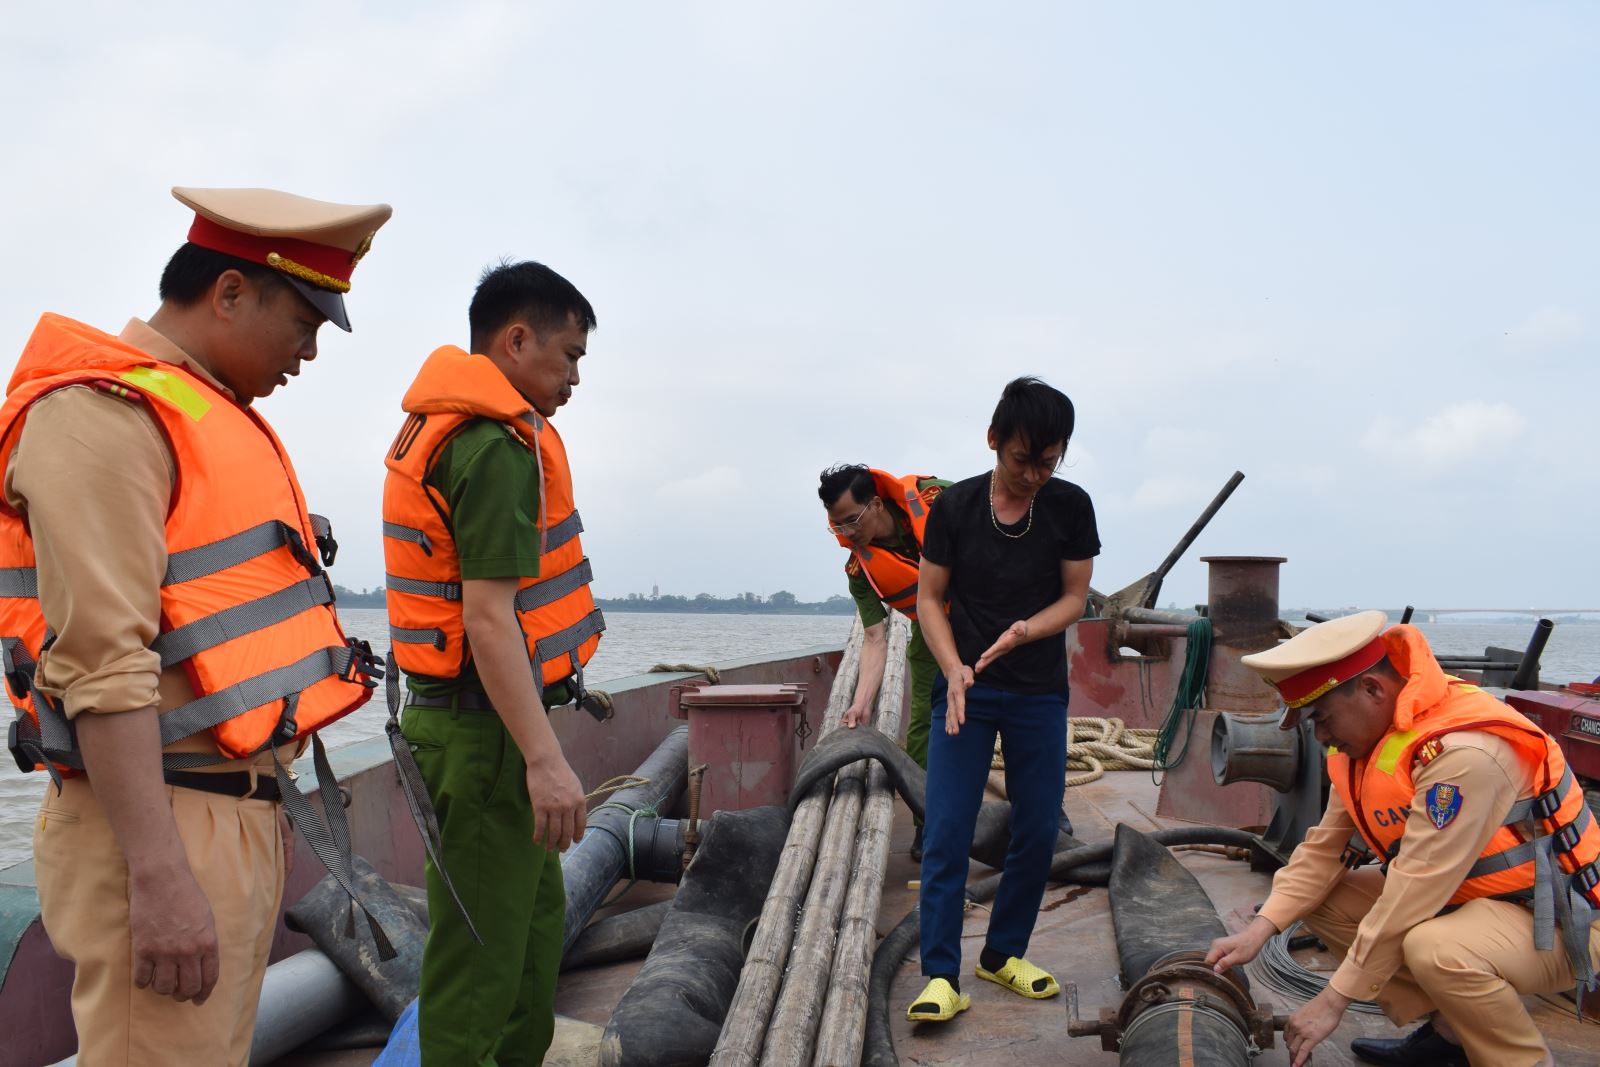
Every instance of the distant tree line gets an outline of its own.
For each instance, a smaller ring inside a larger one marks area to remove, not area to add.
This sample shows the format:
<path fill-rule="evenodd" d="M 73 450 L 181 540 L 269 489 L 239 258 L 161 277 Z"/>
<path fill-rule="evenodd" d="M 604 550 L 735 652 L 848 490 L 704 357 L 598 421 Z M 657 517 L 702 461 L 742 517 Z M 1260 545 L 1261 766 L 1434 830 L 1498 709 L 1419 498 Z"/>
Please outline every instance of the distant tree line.
<path fill-rule="evenodd" d="M 703 592 L 693 597 L 670 595 L 650 597 L 635 592 L 624 598 L 596 598 L 597 606 L 606 611 L 637 612 L 731 614 L 848 615 L 854 611 L 854 601 L 847 597 L 835 595 L 822 602 L 802 602 L 790 591 L 781 590 L 764 599 L 750 591 L 727 599 Z M 334 584 L 337 605 L 347 608 L 384 608 L 386 604 L 384 587 L 358 591 Z"/>
<path fill-rule="evenodd" d="M 334 583 L 334 589 L 337 606 L 351 608 L 386 608 L 385 589 L 381 586 L 371 590 L 355 591 Z"/>
<path fill-rule="evenodd" d="M 847 597 L 835 595 L 822 602 L 802 602 L 790 591 L 780 590 L 765 599 L 749 591 L 726 599 L 702 592 L 693 597 L 666 595 L 651 597 L 635 593 L 623 598 L 597 598 L 596 604 L 604 611 L 632 612 L 731 614 L 836 615 L 848 615 L 854 612 L 854 601 Z"/>

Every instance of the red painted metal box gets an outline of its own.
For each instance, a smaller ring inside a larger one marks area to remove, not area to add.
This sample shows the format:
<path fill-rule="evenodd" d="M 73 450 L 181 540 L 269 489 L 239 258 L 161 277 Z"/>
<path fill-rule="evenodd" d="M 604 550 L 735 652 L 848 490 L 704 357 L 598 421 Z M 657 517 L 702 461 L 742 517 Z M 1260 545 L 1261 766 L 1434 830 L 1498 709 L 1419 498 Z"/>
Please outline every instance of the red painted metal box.
<path fill-rule="evenodd" d="M 808 729 L 805 716 L 807 693 L 805 684 L 788 683 L 764 685 L 705 685 L 674 688 L 671 695 L 673 713 L 689 723 L 688 754 L 689 768 L 707 765 L 700 791 L 699 816 L 703 819 L 716 810 L 734 810 L 785 803 L 794 780 L 800 743 Z"/>
<path fill-rule="evenodd" d="M 1587 779 L 1600 780 L 1600 699 L 1574 692 L 1533 691 L 1514 691 L 1506 695 L 1506 701 L 1557 740 L 1574 772 Z"/>

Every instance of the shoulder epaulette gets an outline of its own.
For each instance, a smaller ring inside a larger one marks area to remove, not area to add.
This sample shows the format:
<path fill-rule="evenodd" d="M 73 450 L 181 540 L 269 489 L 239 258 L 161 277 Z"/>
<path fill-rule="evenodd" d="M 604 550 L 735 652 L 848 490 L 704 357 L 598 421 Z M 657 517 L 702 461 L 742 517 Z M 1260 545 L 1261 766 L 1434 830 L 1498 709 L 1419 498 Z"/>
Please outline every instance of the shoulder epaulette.
<path fill-rule="evenodd" d="M 1426 766 L 1439 756 L 1442 751 L 1442 740 L 1438 738 L 1432 738 L 1422 744 L 1417 750 L 1414 757 L 1414 765 L 1419 768 Z"/>

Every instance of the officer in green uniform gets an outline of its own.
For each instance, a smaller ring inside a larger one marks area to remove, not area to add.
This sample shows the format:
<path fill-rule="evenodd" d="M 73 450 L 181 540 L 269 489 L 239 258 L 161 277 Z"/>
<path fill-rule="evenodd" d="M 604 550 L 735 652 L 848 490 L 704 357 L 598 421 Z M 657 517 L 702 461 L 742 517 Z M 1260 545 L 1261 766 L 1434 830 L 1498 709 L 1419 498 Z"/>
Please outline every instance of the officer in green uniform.
<path fill-rule="evenodd" d="M 883 550 L 903 561 L 914 571 L 921 557 L 921 547 L 901 493 L 886 493 L 871 469 L 861 464 L 833 467 L 822 473 L 818 493 L 828 515 L 828 530 L 851 544 L 852 554 L 846 564 L 849 591 L 865 631 L 858 680 L 852 700 L 841 721 L 849 729 L 870 722 L 886 662 L 888 605 L 862 565 L 861 551 Z M 926 769 L 933 681 L 939 666 L 923 640 L 922 629 L 913 618 L 907 652 L 911 689 L 911 714 L 906 729 L 905 749 L 918 765 Z M 925 509 L 950 482 L 931 477 L 915 479 L 915 491 Z M 911 849 L 911 859 L 921 862 L 922 827 L 919 819 Z M 915 588 L 905 598 L 895 597 L 897 606 L 904 602 L 908 614 L 914 614 Z M 892 595 L 903 590 L 884 590 Z"/>
<path fill-rule="evenodd" d="M 548 418 L 570 399 L 595 318 L 591 305 L 571 283 L 540 263 L 516 263 L 491 269 L 480 283 L 469 312 L 472 354 L 447 346 L 431 355 L 407 395 L 408 421 L 390 452 L 384 511 L 390 623 L 410 691 L 400 725 L 439 820 L 442 866 L 428 862 L 430 926 L 421 975 L 419 1030 L 423 1065 L 538 1065 L 553 1039 L 555 985 L 562 949 L 565 903 L 560 853 L 584 833 L 586 797 L 543 711 L 571 702 L 574 688 L 530 660 L 528 611 L 519 595 L 541 588 L 530 579 L 548 580 L 560 536 L 552 509 L 571 496 L 564 451 Z M 586 577 L 553 601 L 582 596 L 579 611 L 603 627 L 588 595 Z M 453 545 L 452 573 L 426 570 L 445 556 Z M 430 630 L 429 611 L 447 611 L 437 630 Z M 436 514 L 445 524 L 421 537 Z M 569 652 L 573 670 L 580 665 L 576 643 Z"/>

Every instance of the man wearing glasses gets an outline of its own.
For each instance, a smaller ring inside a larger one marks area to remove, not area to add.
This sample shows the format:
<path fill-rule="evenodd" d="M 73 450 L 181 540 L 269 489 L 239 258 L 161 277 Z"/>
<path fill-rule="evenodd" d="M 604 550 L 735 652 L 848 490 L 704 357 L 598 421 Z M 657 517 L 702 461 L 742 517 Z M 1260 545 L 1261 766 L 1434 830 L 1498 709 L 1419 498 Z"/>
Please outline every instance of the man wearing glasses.
<path fill-rule="evenodd" d="M 933 680 L 938 668 L 917 622 L 917 578 L 923 533 L 933 501 L 951 482 L 923 475 L 896 476 L 861 465 L 834 466 L 822 473 L 818 494 L 828 513 L 828 529 L 850 553 L 845 565 L 849 588 L 865 631 L 858 679 L 853 699 L 841 721 L 850 730 L 870 720 L 887 659 L 887 609 L 898 609 L 913 621 L 907 649 L 912 695 L 904 748 L 920 767 L 926 768 Z M 911 849 L 911 859 L 921 862 L 923 830 L 919 821 Z"/>

